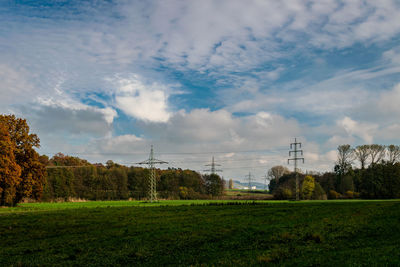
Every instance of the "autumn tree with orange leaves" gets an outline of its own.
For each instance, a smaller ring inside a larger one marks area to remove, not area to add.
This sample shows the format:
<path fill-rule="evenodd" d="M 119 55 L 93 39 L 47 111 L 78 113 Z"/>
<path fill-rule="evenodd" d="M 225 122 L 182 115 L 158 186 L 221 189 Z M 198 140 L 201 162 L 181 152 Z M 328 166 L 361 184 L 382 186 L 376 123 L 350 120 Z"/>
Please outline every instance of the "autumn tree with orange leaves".
<path fill-rule="evenodd" d="M 28 125 L 25 119 L 17 118 L 13 115 L 0 115 L 0 127 L 1 131 L 0 136 L 0 189 L 0 205 L 15 205 L 24 198 L 40 199 L 43 189 L 43 185 L 45 178 L 45 166 L 40 161 L 39 154 L 33 149 L 40 147 L 40 141 L 36 134 L 30 134 Z"/>
<path fill-rule="evenodd" d="M 4 123 L 0 122 L 0 206 L 9 205 L 13 203 L 14 198 L 16 194 L 17 188 L 21 180 L 20 176 L 21 170 L 19 166 L 16 162 L 14 152 L 15 148 L 15 144 L 12 143 L 9 135 L 8 128 Z"/>

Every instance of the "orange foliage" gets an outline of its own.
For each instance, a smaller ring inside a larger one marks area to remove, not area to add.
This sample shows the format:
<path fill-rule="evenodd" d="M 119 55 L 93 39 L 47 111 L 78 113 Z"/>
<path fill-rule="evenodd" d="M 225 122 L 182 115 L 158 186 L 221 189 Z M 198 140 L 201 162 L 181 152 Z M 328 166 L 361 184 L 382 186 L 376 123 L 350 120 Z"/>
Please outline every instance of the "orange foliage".
<path fill-rule="evenodd" d="M 39 199 L 43 190 L 43 186 L 45 174 L 45 166 L 40 162 L 38 153 L 34 149 L 34 147 L 39 147 L 40 141 L 36 134 L 29 134 L 29 127 L 25 119 L 17 118 L 13 115 L 0 115 L 0 124 L 3 125 L 3 139 L 6 140 L 8 135 L 8 138 L 10 143 L 9 150 L 3 152 L 2 159 L 15 157 L 15 163 L 19 166 L 20 172 L 19 179 L 14 179 L 16 182 L 10 184 L 5 182 L 3 188 L 8 187 L 15 187 L 15 191 L 10 192 L 9 198 L 12 198 L 12 203 L 1 203 L 1 205 L 7 204 L 8 205 L 12 204 L 14 205 L 26 197 L 30 198 Z M 18 171 L 13 173 L 18 174 Z"/>
<path fill-rule="evenodd" d="M 20 168 L 17 164 L 15 158 L 14 152 L 15 148 L 15 144 L 12 143 L 10 138 L 7 125 L 6 125 L 0 121 L 0 206 L 9 205 L 13 204 L 13 199 L 16 193 L 16 189 L 19 184 L 21 180 L 20 176 L 21 172 Z"/>

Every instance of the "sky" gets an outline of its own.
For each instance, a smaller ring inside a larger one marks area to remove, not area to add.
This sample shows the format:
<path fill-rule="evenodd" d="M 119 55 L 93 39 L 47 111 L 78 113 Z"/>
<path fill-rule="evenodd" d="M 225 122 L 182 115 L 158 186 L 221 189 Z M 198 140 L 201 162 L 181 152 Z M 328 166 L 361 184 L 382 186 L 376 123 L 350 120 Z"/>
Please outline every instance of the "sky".
<path fill-rule="evenodd" d="M 301 0 L 263 1 L 215 0 L 89 1 L 60 0 L 44 1 L 17 1 L 5 0 L 0 2 L 0 113 L 26 118 L 33 132 L 38 134 L 41 141 L 39 153 L 51 156 L 58 152 L 102 163 L 108 160 L 130 166 L 147 158 L 152 144 L 157 158 L 170 163 L 161 167 L 189 168 L 203 173 L 213 155 L 224 178 L 245 181 L 245 175 L 250 173 L 260 182 L 270 167 L 277 165 L 287 166 L 289 146 L 295 137 L 303 145 L 305 163 L 298 166 L 304 171 L 331 171 L 334 167 L 338 145 L 385 144 L 400 144 L 400 2 L 388 0 L 372 1 Z"/>

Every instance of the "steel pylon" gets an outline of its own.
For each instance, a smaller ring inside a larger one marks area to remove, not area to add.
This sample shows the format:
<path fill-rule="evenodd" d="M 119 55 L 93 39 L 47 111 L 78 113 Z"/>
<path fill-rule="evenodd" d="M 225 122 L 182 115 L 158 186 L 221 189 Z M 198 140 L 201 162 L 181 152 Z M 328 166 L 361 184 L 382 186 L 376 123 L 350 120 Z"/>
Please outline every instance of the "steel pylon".
<path fill-rule="evenodd" d="M 146 160 L 138 163 L 139 164 L 147 164 L 148 166 L 149 172 L 149 176 L 148 187 L 149 185 L 148 194 L 148 199 L 150 202 L 154 202 L 158 200 L 157 197 L 157 187 L 156 174 L 155 165 L 158 164 L 166 164 L 169 162 L 159 160 L 154 158 L 154 154 L 153 145 L 151 145 L 151 150 L 150 152 L 149 159 Z"/>

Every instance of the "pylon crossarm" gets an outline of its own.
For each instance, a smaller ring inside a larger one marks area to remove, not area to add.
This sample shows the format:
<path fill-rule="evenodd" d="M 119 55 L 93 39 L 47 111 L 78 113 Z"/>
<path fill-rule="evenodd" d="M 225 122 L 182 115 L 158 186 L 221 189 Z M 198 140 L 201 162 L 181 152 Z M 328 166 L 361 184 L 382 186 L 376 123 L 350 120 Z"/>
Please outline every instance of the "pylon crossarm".
<path fill-rule="evenodd" d="M 153 160 L 153 164 L 168 164 L 168 162 L 155 159 Z"/>
<path fill-rule="evenodd" d="M 149 164 L 152 162 L 150 160 L 146 160 L 141 162 L 135 163 L 141 165 L 145 164 Z"/>

